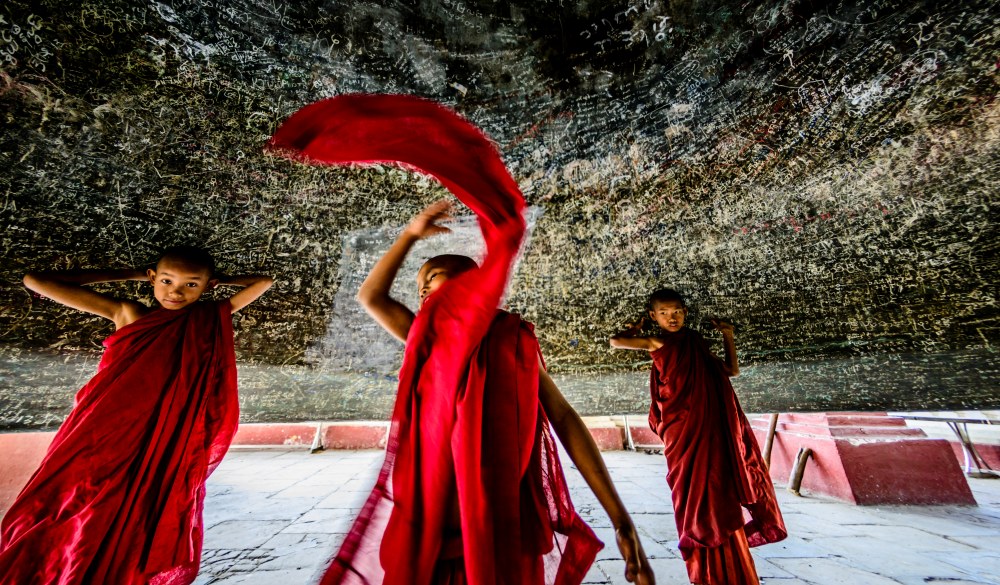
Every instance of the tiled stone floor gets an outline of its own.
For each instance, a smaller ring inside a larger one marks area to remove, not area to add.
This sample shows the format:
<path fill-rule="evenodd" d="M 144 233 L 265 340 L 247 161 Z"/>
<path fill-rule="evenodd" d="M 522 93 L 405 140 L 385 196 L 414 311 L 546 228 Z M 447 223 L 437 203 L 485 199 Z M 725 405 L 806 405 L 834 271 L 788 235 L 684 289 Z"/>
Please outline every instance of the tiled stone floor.
<path fill-rule="evenodd" d="M 233 449 L 210 480 L 205 513 L 206 539 L 199 585 L 290 585 L 315 583 L 335 551 L 375 479 L 382 457 L 381 451 L 327 451 L 312 455 L 302 450 L 257 450 Z M 859 507 L 817 497 L 797 497 L 779 489 L 778 496 L 791 535 L 783 542 L 752 549 L 762 582 L 768 585 L 1000 584 L 1000 479 L 970 479 L 979 507 L 940 506 L 930 507 L 904 506 Z M 688 584 L 677 548 L 677 537 L 665 479 L 666 468 L 662 455 L 615 451 L 603 454 L 618 488 L 637 524 L 659 584 Z M 578 473 L 567 465 L 567 474 L 577 508 L 607 544 L 587 577 L 590 584 L 624 584 L 623 571 L 608 520 Z"/>

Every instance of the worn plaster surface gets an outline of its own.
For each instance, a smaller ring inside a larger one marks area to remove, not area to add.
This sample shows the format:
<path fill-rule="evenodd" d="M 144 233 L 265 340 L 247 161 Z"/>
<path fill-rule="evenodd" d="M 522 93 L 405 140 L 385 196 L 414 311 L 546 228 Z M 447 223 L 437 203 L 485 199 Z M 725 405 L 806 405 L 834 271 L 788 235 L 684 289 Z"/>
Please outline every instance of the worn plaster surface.
<path fill-rule="evenodd" d="M 345 1 L 198 0 L 61 2 L 12 0 L 0 7 L 0 415 L 3 429 L 49 426 L 64 415 L 77 384 L 86 378 L 109 325 L 31 296 L 18 283 L 27 270 L 144 265 L 165 245 L 194 242 L 211 248 L 227 272 L 265 271 L 278 277 L 276 288 L 237 318 L 239 356 L 246 367 L 244 409 L 247 420 L 384 417 L 400 350 L 339 308 L 357 280 L 414 212 L 444 192 L 431 180 L 397 169 L 310 168 L 263 155 L 262 146 L 281 120 L 306 103 L 347 92 L 408 92 L 444 102 L 491 135 L 538 216 L 512 286 L 509 305 L 535 322 L 549 363 L 583 412 L 636 411 L 644 402 L 642 355 L 609 351 L 606 338 L 639 315 L 648 291 L 670 285 L 689 296 L 692 326 L 706 331 L 710 315 L 732 319 L 747 374 L 737 389 L 751 410 L 983 408 L 998 406 L 997 306 L 998 52 L 997 2 L 622 0 L 609 2 Z M 102 291 L 149 298 L 140 285 L 102 287 Z"/>

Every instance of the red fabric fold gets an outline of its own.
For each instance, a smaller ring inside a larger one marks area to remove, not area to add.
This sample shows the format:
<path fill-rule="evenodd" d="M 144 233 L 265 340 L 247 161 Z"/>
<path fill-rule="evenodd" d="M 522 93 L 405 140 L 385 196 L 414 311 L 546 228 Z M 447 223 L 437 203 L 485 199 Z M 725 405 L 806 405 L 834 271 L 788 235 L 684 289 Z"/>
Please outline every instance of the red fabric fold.
<path fill-rule="evenodd" d="M 601 545 L 573 509 L 546 419 L 538 404 L 538 346 L 530 327 L 515 316 L 497 312 L 524 234 L 524 200 L 492 144 L 472 125 L 444 107 L 416 97 L 392 95 L 346 95 L 309 105 L 290 117 L 275 134 L 270 148 L 307 162 L 330 164 L 393 162 L 436 177 L 478 216 L 488 251 L 481 267 L 448 281 L 425 302 L 409 331 L 383 468 L 371 494 L 323 580 L 323 585 L 379 583 L 425 585 L 431 582 L 441 551 L 451 497 L 457 494 L 461 518 L 464 572 L 473 585 L 520 583 L 579 584 Z"/>
<path fill-rule="evenodd" d="M 155 585 L 190 584 L 197 576 L 202 546 L 202 512 L 206 478 L 222 459 L 237 428 L 238 406 L 230 306 L 228 301 L 220 303 L 201 302 L 179 311 L 157 310 L 108 336 L 98 373 L 77 393 L 75 406 L 58 431 L 42 463 L 5 516 L 0 529 L 0 571 L 4 583 Z"/>
<path fill-rule="evenodd" d="M 650 426 L 663 440 L 677 528 L 680 536 L 679 548 L 686 560 L 697 547 L 708 548 L 717 547 L 728 541 L 732 533 L 743 526 L 750 547 L 783 540 L 787 534 L 769 475 L 750 425 L 741 409 L 728 377 L 723 371 L 721 362 L 711 352 L 705 339 L 695 331 L 684 327 L 679 332 L 665 335 L 663 346 L 652 353 Z M 744 507 L 750 519 L 745 522 Z"/>

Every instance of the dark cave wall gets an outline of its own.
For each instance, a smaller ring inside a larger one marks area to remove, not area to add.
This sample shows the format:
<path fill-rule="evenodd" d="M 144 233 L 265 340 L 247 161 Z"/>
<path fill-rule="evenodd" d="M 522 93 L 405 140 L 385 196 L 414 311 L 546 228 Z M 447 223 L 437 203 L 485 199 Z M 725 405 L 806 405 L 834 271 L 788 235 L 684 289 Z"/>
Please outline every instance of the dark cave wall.
<path fill-rule="evenodd" d="M 280 121 L 303 104 L 346 92 L 409 92 L 441 101 L 471 119 L 494 139 L 529 201 L 541 211 L 512 287 L 510 306 L 535 321 L 551 367 L 564 376 L 621 375 L 646 368 L 643 356 L 607 349 L 607 338 L 639 313 L 648 290 L 669 284 L 689 295 L 692 325 L 705 330 L 709 315 L 733 319 L 742 361 L 771 375 L 745 397 L 782 385 L 799 388 L 776 408 L 869 408 L 914 405 L 905 392 L 892 385 L 876 400 L 862 396 L 863 378 L 828 397 L 829 376 L 803 383 L 787 369 L 916 356 L 900 374 L 926 380 L 925 403 L 945 407 L 998 406 L 995 346 L 997 342 L 998 10 L 997 2 L 471 2 L 283 2 L 222 0 L 214 2 L 7 2 L 0 10 L 0 193 L 0 256 L 0 358 L 19 372 L 32 351 L 83 359 L 96 353 L 109 325 L 29 296 L 18 283 L 27 270 L 144 264 L 163 246 L 180 242 L 204 243 L 230 272 L 266 271 L 278 277 L 276 288 L 237 319 L 239 356 L 261 367 L 306 368 L 295 376 L 326 375 L 310 354 L 342 317 L 334 310 L 347 234 L 385 227 L 383 246 L 411 215 L 444 192 L 432 182 L 399 170 L 309 168 L 264 156 L 260 148 Z M 361 376 L 340 387 L 359 393 L 367 375 L 392 375 L 375 356 L 355 362 L 346 374 Z M 642 409 L 640 376 L 608 386 Z M 117 294 L 148 294 L 135 284 L 103 287 Z M 20 395 L 32 382 L 13 375 L 6 384 Z M 327 416 L 340 416 L 336 400 L 315 408 Z M 3 411 L 32 412 L 21 402 Z"/>

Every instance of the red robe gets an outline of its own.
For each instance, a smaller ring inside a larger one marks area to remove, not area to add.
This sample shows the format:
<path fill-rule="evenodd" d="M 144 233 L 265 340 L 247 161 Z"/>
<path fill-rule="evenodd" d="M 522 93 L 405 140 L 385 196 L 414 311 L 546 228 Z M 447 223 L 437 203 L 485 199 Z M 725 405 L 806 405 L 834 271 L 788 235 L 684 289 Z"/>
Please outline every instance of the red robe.
<path fill-rule="evenodd" d="M 429 585 L 443 549 L 450 495 L 457 493 L 461 519 L 461 554 L 468 584 L 580 584 L 602 544 L 574 510 L 549 425 L 538 399 L 538 345 L 530 324 L 511 314 L 501 311 L 471 360 L 458 392 L 445 392 L 434 383 L 438 376 L 429 375 L 416 382 L 408 375 L 401 381 L 386 458 L 378 482 L 321 584 L 372 584 Z M 422 314 L 447 302 L 441 295 L 454 283 L 448 282 L 425 302 Z"/>
<path fill-rule="evenodd" d="M 737 530 L 743 527 L 750 547 L 783 540 L 787 534 L 767 469 L 752 431 L 719 359 L 712 354 L 704 337 L 692 330 L 683 327 L 679 332 L 665 335 L 663 346 L 652 353 L 650 427 L 663 439 L 668 468 L 667 480 L 671 490 L 682 555 L 688 559 L 696 547 L 712 548 L 722 545 Z M 744 507 L 749 515 L 749 521 L 744 520 Z"/>
<path fill-rule="evenodd" d="M 513 315 L 496 314 L 524 234 L 524 200 L 493 146 L 475 127 L 439 105 L 414 97 L 348 95 L 317 102 L 295 113 L 276 133 L 270 146 L 294 157 L 326 164 L 393 161 L 435 176 L 478 215 L 488 252 L 481 266 L 445 283 L 424 304 L 409 331 L 385 460 L 375 488 L 323 580 L 324 585 L 344 583 L 428 585 L 440 558 L 449 507 L 456 493 L 461 517 L 461 547 L 467 581 L 476 585 L 519 583 L 579 584 L 601 545 L 573 509 L 545 418 L 538 404 L 538 347 L 529 326 Z"/>
<path fill-rule="evenodd" d="M 202 514 L 206 478 L 221 461 L 237 428 L 238 408 L 230 303 L 200 302 L 180 310 L 157 310 L 109 335 L 97 374 L 77 393 L 75 405 L 54 438 L 42 463 L 0 524 L 0 573 L 3 584 L 60 584 L 171 585 L 192 583 L 198 572 L 203 537 Z"/>

